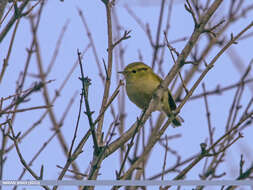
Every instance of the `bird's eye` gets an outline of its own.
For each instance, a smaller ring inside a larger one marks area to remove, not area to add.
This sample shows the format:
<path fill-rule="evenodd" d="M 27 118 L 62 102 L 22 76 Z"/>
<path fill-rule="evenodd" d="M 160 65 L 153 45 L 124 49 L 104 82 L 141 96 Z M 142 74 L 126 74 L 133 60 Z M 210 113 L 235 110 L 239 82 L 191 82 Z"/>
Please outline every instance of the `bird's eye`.
<path fill-rule="evenodd" d="M 136 73 L 136 70 L 132 70 L 133 73 Z"/>

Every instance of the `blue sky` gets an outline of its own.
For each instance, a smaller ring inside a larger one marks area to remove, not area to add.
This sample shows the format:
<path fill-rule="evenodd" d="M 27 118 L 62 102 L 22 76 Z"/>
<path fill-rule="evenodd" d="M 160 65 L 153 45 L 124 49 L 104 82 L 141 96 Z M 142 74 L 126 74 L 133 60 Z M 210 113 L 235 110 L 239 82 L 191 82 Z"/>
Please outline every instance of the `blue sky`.
<path fill-rule="evenodd" d="M 43 64 L 46 68 L 50 63 L 58 37 L 64 24 L 69 23 L 63 39 L 55 65 L 47 78 L 56 80 L 48 85 L 51 98 L 77 59 L 77 49 L 84 50 L 89 43 L 84 27 L 78 14 L 77 7 L 82 10 L 87 22 L 96 46 L 100 63 L 103 59 L 107 60 L 107 35 L 105 9 L 103 3 L 99 1 L 68 1 L 63 2 L 57 1 L 48 1 L 44 9 L 39 27 L 38 36 Z M 166 134 L 171 135 L 180 133 L 183 137 L 170 141 L 170 146 L 185 158 L 200 151 L 199 144 L 205 141 L 208 136 L 208 131 L 203 98 L 187 102 L 180 114 L 186 120 L 181 128 L 168 128 Z M 31 40 L 29 20 L 25 18 L 20 23 L 7 70 L 3 81 L 0 87 L 0 97 L 5 97 L 14 93 L 17 77 L 24 66 L 27 54 L 25 49 L 30 46 Z M 125 64 L 138 60 L 138 50 L 143 56 L 143 61 L 151 66 L 152 52 L 147 36 L 128 13 L 121 2 L 115 7 L 120 23 L 125 30 L 131 30 L 131 38 L 121 43 L 126 49 L 124 57 Z M 73 136 L 79 105 L 81 85 L 78 79 L 80 75 L 79 67 L 77 67 L 60 96 L 55 103 L 53 109 L 59 121 L 72 95 L 77 92 L 70 112 L 64 123 L 62 130 L 66 141 L 70 145 Z M 219 58 L 214 67 L 207 75 L 204 80 L 207 90 L 214 89 L 217 85 L 224 86 L 237 82 L 242 74 L 234 65 L 229 54 L 226 53 Z M 245 165 L 250 166 L 253 157 L 250 145 L 253 130 L 251 126 L 243 132 L 244 138 L 238 141 L 228 152 L 227 156 L 228 162 L 217 171 L 230 171 L 225 178 L 232 179 L 237 176 L 240 158 L 240 154 L 245 154 Z M 56 165 L 63 166 L 66 160 L 56 137 L 40 155 L 32 167 L 38 174 L 42 163 L 44 167 L 44 179 L 57 179 L 60 170 Z M 216 139 L 224 133 L 224 127 L 234 95 L 235 89 L 218 96 L 212 96 L 208 98 L 211 114 L 212 123 L 216 127 L 215 134 Z M 83 57 L 85 75 L 93 80 L 89 90 L 89 99 L 91 107 L 97 117 L 102 100 L 103 86 L 98 74 L 98 70 L 91 49 Z M 190 36 L 194 27 L 190 14 L 185 9 L 181 1 L 174 4 L 171 20 L 171 27 L 168 33 L 169 41 Z M 21 143 L 20 147 L 25 159 L 29 161 L 36 152 L 52 134 L 52 124 L 48 118 L 40 125 Z M 130 3 L 130 7 L 144 23 L 149 23 L 152 35 L 155 36 L 160 7 L 157 2 L 146 6 Z M 22 168 L 14 148 L 7 156 L 3 179 L 15 179 L 20 175 Z M 119 153 L 115 153 L 103 161 L 100 173 L 99 179 L 115 179 L 115 169 L 119 168 Z M 37 110 L 17 115 L 15 122 L 15 132 L 24 131 L 38 119 L 43 111 Z M 164 150 L 159 146 L 155 146 L 145 171 L 154 171 L 150 173 L 146 173 L 147 177 L 151 176 L 161 170 L 163 160 Z M 240 40 L 238 44 L 233 46 L 242 60 L 245 69 L 252 58 L 252 37 L 245 40 Z M 84 173 L 92 157 L 92 144 L 91 137 L 77 161 L 82 172 Z M 142 112 L 126 97 L 126 126 L 130 126 Z M 252 13 L 231 26 L 226 33 L 228 39 L 231 32 L 236 34 L 252 21 Z M 30 101 L 20 106 L 20 108 L 45 104 L 40 93 L 33 95 Z M 89 127 L 86 116 L 82 114 L 77 139 L 77 143 Z M 3 60 L 6 54 L 13 29 L 0 45 L 0 59 Z M 168 50 L 166 50 L 165 61 L 162 67 L 167 74 L 173 63 Z M 198 179 L 197 173 L 203 165 L 203 161 L 189 173 L 188 179 Z M 29 70 L 29 74 L 37 74 L 38 70 L 35 57 L 33 56 Z M 223 16 L 227 9 L 226 1 L 217 12 L 214 22 Z M 111 95 L 117 85 L 116 76 L 116 67 L 113 65 L 112 76 Z M 242 102 L 246 104 L 252 96 L 252 91 L 246 86 Z M 109 109 L 105 115 L 104 132 L 113 120 Z M 209 62 L 221 47 L 215 47 L 205 61 Z M 172 45 L 180 52 L 187 41 L 183 41 Z M 29 76 L 24 88 L 30 87 L 37 79 Z M 199 46 L 204 47 L 206 43 L 206 37 L 201 35 Z M 176 158 L 168 154 L 168 165 Z M 203 91 L 200 85 L 194 94 L 198 94 Z M 23 179 L 32 179 L 29 173 Z M 184 69 L 189 70 L 191 65 L 186 65 Z M 159 114 L 155 112 L 153 114 L 154 119 Z M 116 100 L 113 107 L 117 108 Z M 165 18 L 168 12 L 165 8 Z M 114 60 L 114 65 L 119 64 Z M 163 39 L 163 33 L 159 39 Z M 189 83 L 189 89 L 193 83 Z M 145 127 L 149 127 L 148 121 Z M 168 179 L 174 175 L 168 175 Z"/>

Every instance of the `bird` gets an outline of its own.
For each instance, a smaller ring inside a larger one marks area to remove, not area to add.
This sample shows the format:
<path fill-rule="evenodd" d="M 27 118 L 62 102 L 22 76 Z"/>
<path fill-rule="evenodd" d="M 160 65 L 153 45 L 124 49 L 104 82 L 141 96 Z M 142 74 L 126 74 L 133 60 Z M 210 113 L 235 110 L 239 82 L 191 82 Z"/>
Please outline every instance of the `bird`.
<path fill-rule="evenodd" d="M 142 62 L 134 62 L 129 64 L 125 67 L 123 71 L 117 73 L 123 74 L 126 81 L 126 89 L 127 95 L 132 102 L 138 107 L 143 110 L 148 107 L 149 103 L 150 102 L 155 91 L 162 81 L 160 77 L 153 72 L 152 68 Z M 169 89 L 167 89 L 161 98 L 161 102 L 156 106 L 156 110 L 160 111 L 166 114 L 170 119 L 173 115 L 172 123 L 176 128 L 177 126 L 181 126 L 181 122 L 184 120 L 179 116 L 174 116 L 173 112 L 177 107 L 172 95 Z"/>

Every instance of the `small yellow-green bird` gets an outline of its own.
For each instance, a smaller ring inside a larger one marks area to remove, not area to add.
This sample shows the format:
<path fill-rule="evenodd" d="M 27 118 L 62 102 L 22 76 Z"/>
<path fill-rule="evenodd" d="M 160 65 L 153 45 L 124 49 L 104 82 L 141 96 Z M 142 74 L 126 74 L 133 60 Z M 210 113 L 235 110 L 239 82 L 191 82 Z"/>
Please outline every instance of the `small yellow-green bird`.
<path fill-rule="evenodd" d="M 133 62 L 125 67 L 124 71 L 118 72 L 122 74 L 123 74 L 126 80 L 126 91 L 128 96 L 130 100 L 140 108 L 143 109 L 148 107 L 149 103 L 152 98 L 154 92 L 161 82 L 162 80 L 159 76 L 155 74 L 151 68 L 145 64 L 141 62 Z M 157 106 L 157 110 L 164 112 L 168 117 L 171 117 L 172 113 L 172 111 L 176 109 L 176 105 L 174 100 L 169 90 L 165 91 L 160 104 Z M 177 116 L 176 118 L 172 120 L 173 125 L 175 126 L 179 126 L 181 125 L 181 121 L 183 121 L 181 117 Z"/>

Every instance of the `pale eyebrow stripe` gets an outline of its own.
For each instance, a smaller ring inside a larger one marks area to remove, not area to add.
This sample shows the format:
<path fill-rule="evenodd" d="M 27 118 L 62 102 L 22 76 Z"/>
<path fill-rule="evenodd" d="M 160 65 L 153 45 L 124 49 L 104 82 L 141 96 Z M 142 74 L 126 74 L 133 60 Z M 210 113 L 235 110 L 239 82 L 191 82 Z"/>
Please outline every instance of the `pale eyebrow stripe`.
<path fill-rule="evenodd" d="M 137 71 L 146 70 L 148 69 L 146 68 L 141 68 L 137 69 Z"/>

